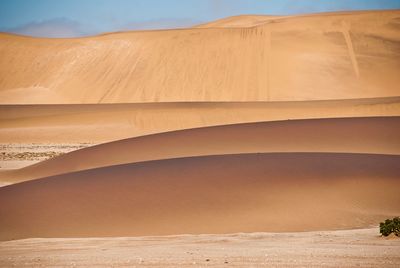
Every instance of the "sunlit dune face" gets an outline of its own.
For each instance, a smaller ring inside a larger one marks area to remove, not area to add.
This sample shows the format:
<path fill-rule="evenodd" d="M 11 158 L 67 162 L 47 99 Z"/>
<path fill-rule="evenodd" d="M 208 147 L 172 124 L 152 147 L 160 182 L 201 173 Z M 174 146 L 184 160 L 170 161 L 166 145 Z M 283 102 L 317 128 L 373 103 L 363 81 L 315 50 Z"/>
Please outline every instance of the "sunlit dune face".
<path fill-rule="evenodd" d="M 0 103 L 116 103 L 141 102 L 225 101 L 288 101 L 390 97 L 399 95 L 399 30 L 398 23 L 399 11 L 383 11 L 381 12 L 337 13 L 283 17 L 239 16 L 197 28 L 178 30 L 126 32 L 74 39 L 50 39 L 30 38 L 1 34 L 1 50 L 0 71 L 3 78 L 0 82 Z"/>

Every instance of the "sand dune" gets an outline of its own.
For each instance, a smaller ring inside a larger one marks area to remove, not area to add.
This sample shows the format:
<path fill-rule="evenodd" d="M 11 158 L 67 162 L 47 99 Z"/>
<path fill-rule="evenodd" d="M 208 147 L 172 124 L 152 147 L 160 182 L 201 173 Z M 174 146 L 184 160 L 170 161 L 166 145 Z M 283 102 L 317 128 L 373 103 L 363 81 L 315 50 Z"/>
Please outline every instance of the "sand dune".
<path fill-rule="evenodd" d="M 164 133 L 128 139 L 99 145 L 75 151 L 17 170 L 8 171 L 0 173 L 0 181 L 10 183 L 33 179 L 81 170 L 127 163 L 183 157 L 227 154 L 277 152 L 330 152 L 353 153 L 400 154 L 400 117 L 378 117 L 376 118 L 354 118 L 299 120 L 242 124 L 202 128 Z"/>
<path fill-rule="evenodd" d="M 400 214 L 400 196 L 398 192 L 400 185 L 400 156 L 355 154 L 292 154 L 261 154 L 213 156 L 155 161 L 117 166 L 85 171 L 21 183 L 0 188 L 0 239 L 4 240 L 34 237 L 64 237 L 160 235 L 194 233 L 219 233 L 273 231 L 298 231 L 354 228 L 375 225 L 384 217 Z"/>
<path fill-rule="evenodd" d="M 20 169 L 0 172 L 0 184 L 12 184 L 0 188 L 0 241 L 37 237 L 86 237 L 255 232 L 283 232 L 329 230 L 372 227 L 384 219 L 400 215 L 400 33 L 400 10 L 386 11 L 344 12 L 295 16 L 236 16 L 201 25 L 190 29 L 122 32 L 82 38 L 60 39 L 33 38 L 0 33 L 0 143 L 53 142 L 55 146 L 65 143 L 104 143 L 72 152 Z M 23 151 L 12 159 L 25 155 L 48 157 L 50 152 L 31 153 Z"/>
<path fill-rule="evenodd" d="M 0 105 L 0 143 L 100 143 L 150 134 L 189 128 L 228 124 L 279 120 L 342 117 L 393 116 L 400 116 L 400 97 L 387 98 L 347 100 L 288 102 L 212 103 L 157 103 L 133 104 L 72 105 Z"/>
<path fill-rule="evenodd" d="M 43 39 L 0 34 L 0 103 L 29 103 L 107 103 L 205 101 L 283 101 L 386 97 L 399 95 L 400 78 L 398 74 L 400 58 L 398 51 L 400 38 L 399 29 L 400 10 L 372 12 L 335 13 L 306 16 L 292 16 L 267 21 L 256 26 L 248 28 L 249 17 L 242 23 L 240 17 L 229 20 L 230 27 L 214 28 L 197 28 L 176 30 L 128 32 L 107 34 L 93 37 L 72 39 Z M 244 23 L 242 28 L 233 27 L 235 19 L 238 24 Z"/>

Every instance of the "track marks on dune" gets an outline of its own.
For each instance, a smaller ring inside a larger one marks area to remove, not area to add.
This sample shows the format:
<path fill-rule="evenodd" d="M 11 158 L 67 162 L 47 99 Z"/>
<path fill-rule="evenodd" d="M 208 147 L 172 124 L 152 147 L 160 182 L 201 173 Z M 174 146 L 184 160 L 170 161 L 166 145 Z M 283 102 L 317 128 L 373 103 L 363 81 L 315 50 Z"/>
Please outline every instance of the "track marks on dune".
<path fill-rule="evenodd" d="M 272 60 L 272 43 L 271 39 L 272 33 L 270 25 L 264 25 L 261 27 L 254 27 L 256 31 L 255 35 L 257 35 L 258 40 L 257 40 L 259 48 L 259 56 L 257 60 L 258 61 L 257 74 L 258 86 L 257 95 L 259 100 L 270 101 L 271 95 L 271 74 L 272 66 L 271 68 Z"/>
<path fill-rule="evenodd" d="M 266 100 L 269 101 L 270 101 L 270 94 L 271 83 L 270 78 L 271 80 L 271 67 L 272 47 L 272 43 L 271 39 L 272 35 L 271 29 L 269 26 L 266 30 L 266 54 L 267 60 L 266 58 L 267 69 L 266 76 L 267 81 L 266 88 Z"/>
<path fill-rule="evenodd" d="M 350 34 L 350 26 L 344 21 L 342 21 L 342 33 L 344 37 L 348 51 L 351 62 L 355 73 L 358 79 L 359 75 L 359 68 L 355 53 L 353 45 Z"/>

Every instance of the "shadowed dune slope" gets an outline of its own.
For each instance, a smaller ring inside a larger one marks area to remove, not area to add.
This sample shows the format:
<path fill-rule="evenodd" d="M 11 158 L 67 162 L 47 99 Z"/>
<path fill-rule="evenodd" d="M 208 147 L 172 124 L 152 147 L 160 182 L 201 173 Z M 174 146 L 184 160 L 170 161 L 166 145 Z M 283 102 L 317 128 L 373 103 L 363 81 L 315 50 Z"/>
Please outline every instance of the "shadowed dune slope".
<path fill-rule="evenodd" d="M 399 95 L 400 43 L 400 10 L 325 14 L 305 16 L 292 16 L 268 20 L 249 29 L 246 21 L 244 27 L 198 28 L 174 30 L 129 32 L 106 34 L 93 37 L 70 39 L 44 39 L 0 34 L 0 102 L 11 104 L 42 103 L 110 103 L 196 101 L 286 101 L 386 97 Z"/>
<path fill-rule="evenodd" d="M 150 134 L 190 128 L 239 123 L 281 120 L 294 119 L 345 117 L 389 116 L 400 116 L 400 97 L 344 100 L 286 102 L 210 103 L 162 103 L 128 104 L 66 105 L 0 105 L 0 142 L 7 143 L 47 143 L 51 142 L 72 143 L 82 142 L 99 143 Z"/>
<path fill-rule="evenodd" d="M 99 145 L 75 151 L 22 169 L 4 172 L 0 174 L 0 181 L 10 183 L 87 169 L 120 164 L 153 160 L 183 157 L 227 154 L 277 152 L 331 152 L 354 153 L 400 154 L 400 117 L 377 117 L 375 118 L 352 118 L 296 120 L 241 124 L 202 128 L 170 132 L 128 139 Z"/>
<path fill-rule="evenodd" d="M 34 237 L 134 236 L 197 233 L 221 233 L 275 231 L 298 231 L 359 228 L 376 225 L 382 218 L 400 214 L 400 156 L 351 154 L 318 154 L 297 153 L 259 154 L 212 156 L 165 160 L 115 166 L 52 177 L 7 186 L 0 188 L 0 240 Z"/>

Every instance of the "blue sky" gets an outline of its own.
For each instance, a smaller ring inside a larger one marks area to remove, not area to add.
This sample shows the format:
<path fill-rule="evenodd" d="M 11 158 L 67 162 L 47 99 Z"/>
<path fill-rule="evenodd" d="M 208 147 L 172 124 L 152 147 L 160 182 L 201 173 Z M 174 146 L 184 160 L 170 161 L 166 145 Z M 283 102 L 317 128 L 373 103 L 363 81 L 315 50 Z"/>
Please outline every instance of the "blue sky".
<path fill-rule="evenodd" d="M 112 31 L 142 29 L 169 28 L 187 27 L 197 24 L 229 16 L 243 14 L 265 14 L 278 15 L 308 13 L 344 10 L 395 9 L 400 9 L 400 0 L 0 0 L 0 31 L 12 32 L 26 35 L 54 37 L 67 37 L 88 35 Z"/>

